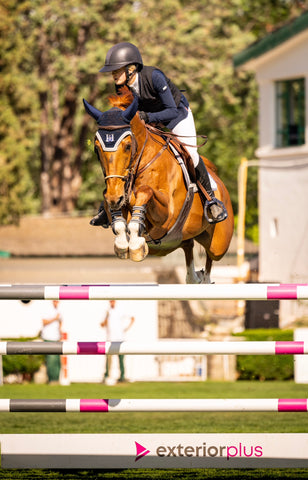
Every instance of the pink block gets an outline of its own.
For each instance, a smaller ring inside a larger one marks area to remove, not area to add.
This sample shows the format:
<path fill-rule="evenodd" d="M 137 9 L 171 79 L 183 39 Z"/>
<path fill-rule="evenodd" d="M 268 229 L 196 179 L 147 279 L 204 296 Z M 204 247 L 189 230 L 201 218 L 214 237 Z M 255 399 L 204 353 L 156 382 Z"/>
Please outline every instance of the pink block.
<path fill-rule="evenodd" d="M 290 341 L 277 341 L 275 344 L 275 354 L 304 354 L 304 342 L 300 341 L 296 342 Z"/>
<path fill-rule="evenodd" d="M 77 354 L 84 355 L 89 355 L 102 354 L 106 354 L 106 343 L 104 342 L 78 342 L 77 345 Z"/>
<path fill-rule="evenodd" d="M 279 399 L 278 402 L 278 411 L 281 412 L 307 412 L 307 399 Z"/>
<path fill-rule="evenodd" d="M 84 286 L 78 285 L 80 286 L 60 286 L 59 293 L 59 299 L 62 300 L 77 300 L 75 299 L 81 300 L 79 299 L 89 300 L 89 286 Z"/>
<path fill-rule="evenodd" d="M 108 400 L 106 399 L 81 399 L 80 402 L 80 412 L 108 412 L 109 409 L 108 404 Z"/>
<path fill-rule="evenodd" d="M 282 285 L 272 286 L 268 286 L 267 289 L 267 299 L 297 299 L 297 285 L 287 284 L 280 284 Z"/>

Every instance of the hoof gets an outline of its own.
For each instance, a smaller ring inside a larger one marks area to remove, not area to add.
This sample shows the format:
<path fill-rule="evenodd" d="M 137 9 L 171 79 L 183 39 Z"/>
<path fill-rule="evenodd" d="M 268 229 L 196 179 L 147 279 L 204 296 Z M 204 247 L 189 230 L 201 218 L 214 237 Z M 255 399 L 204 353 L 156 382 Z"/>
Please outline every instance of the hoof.
<path fill-rule="evenodd" d="M 128 259 L 129 257 L 129 253 L 128 242 L 120 242 L 116 240 L 114 246 L 114 251 L 118 258 L 123 259 Z"/>
<path fill-rule="evenodd" d="M 139 262 L 145 259 L 148 254 L 149 249 L 147 244 L 144 239 L 145 238 L 140 238 L 140 241 L 138 246 L 134 245 L 133 249 L 130 245 L 129 250 L 129 257 L 132 261 Z"/>

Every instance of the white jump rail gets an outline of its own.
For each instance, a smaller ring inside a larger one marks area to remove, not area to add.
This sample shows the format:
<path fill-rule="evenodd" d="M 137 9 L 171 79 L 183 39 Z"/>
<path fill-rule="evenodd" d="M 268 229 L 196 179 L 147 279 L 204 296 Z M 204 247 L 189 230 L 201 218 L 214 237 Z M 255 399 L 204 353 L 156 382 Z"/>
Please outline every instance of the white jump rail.
<path fill-rule="evenodd" d="M 38 341 L 24 342 L 4 341 L 0 343 L 0 355 L 46 354 L 67 355 L 117 355 L 121 354 L 126 355 L 205 355 L 214 354 L 257 355 L 297 355 L 308 354 L 308 342 L 300 341 L 230 341 L 226 342 L 210 341 L 160 341 L 148 343 L 124 342 L 45 342 Z"/>
<path fill-rule="evenodd" d="M 197 285 L 185 284 L 115 284 L 93 285 L 34 285 L 0 285 L 0 299 L 29 300 L 33 300 L 37 299 L 44 300 L 106 300 L 110 299 L 121 300 L 167 300 L 215 300 L 215 299 L 226 300 L 308 300 L 308 284 L 201 284 Z"/>

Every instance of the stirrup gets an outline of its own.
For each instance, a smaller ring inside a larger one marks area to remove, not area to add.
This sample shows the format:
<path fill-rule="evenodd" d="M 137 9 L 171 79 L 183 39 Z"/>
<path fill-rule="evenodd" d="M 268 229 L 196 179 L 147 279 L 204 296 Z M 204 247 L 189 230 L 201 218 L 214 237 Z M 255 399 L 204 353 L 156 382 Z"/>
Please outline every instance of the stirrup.
<path fill-rule="evenodd" d="M 206 219 L 209 223 L 214 224 L 218 223 L 224 220 L 228 217 L 228 214 L 223 202 L 222 202 L 216 198 L 214 198 L 210 201 L 206 200 L 205 202 L 204 211 L 204 215 Z M 212 205 L 216 205 L 220 207 L 222 211 L 217 217 L 213 218 L 213 216 L 209 218 L 208 211 L 209 211 L 211 216 L 212 214 L 210 210 Z"/>

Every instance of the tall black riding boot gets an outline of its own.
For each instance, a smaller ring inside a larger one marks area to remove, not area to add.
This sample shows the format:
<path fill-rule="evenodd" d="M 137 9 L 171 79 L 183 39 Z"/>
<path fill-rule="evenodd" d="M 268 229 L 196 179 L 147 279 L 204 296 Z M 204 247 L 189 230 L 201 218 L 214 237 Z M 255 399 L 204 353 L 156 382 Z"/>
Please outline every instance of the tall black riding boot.
<path fill-rule="evenodd" d="M 97 226 L 102 226 L 103 228 L 107 228 L 111 225 L 104 207 L 104 203 L 103 201 L 100 205 L 97 215 L 92 218 L 90 222 L 90 225 Z"/>
<path fill-rule="evenodd" d="M 225 207 L 221 201 L 216 198 L 212 189 L 209 176 L 205 165 L 200 156 L 199 159 L 199 164 L 195 167 L 197 180 L 199 181 L 206 191 L 211 198 L 210 202 L 206 197 L 205 199 L 204 214 L 209 223 L 218 223 L 226 219 L 228 215 Z"/>

